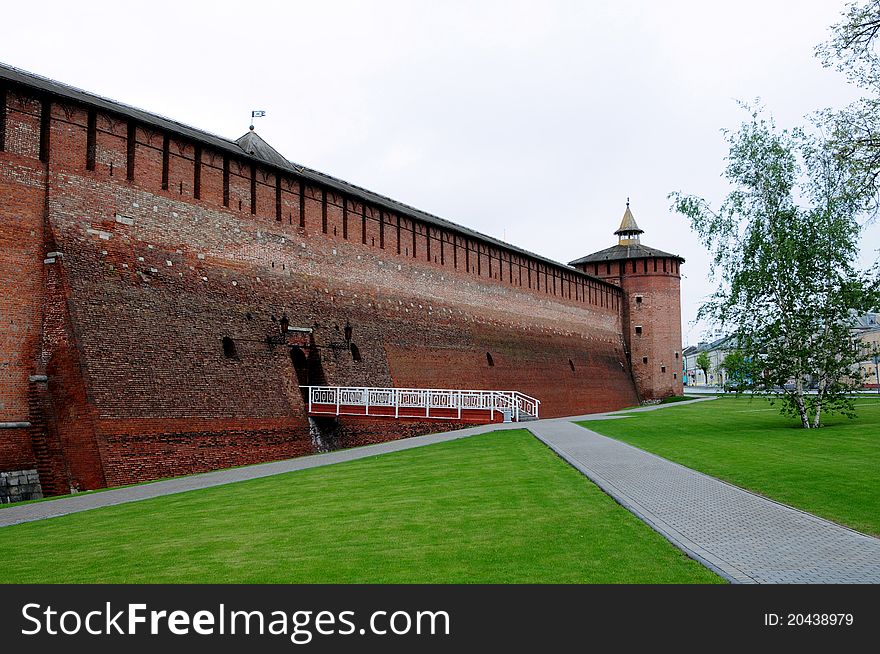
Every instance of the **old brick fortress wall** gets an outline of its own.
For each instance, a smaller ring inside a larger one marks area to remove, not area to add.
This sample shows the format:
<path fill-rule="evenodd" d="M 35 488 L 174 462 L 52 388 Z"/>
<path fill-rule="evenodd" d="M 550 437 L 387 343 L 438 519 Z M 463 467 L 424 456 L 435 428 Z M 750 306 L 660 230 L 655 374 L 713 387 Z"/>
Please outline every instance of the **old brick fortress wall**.
<path fill-rule="evenodd" d="M 677 257 L 655 256 L 625 260 L 582 264 L 582 269 L 617 285 L 624 290 L 621 315 L 627 354 L 641 399 L 648 400 L 683 394 L 681 348 L 680 261 Z"/>
<path fill-rule="evenodd" d="M 231 143 L 59 88 L 30 82 L 0 68 L 0 271 L 4 284 L 0 311 L 0 472 L 37 468 L 47 495 L 312 453 L 319 447 L 349 446 L 453 427 L 449 423 L 349 419 L 323 426 L 320 443 L 309 429 L 300 384 L 516 389 L 542 399 L 542 416 L 570 415 L 633 405 L 639 401 L 625 354 L 621 290 L 617 286 L 513 248 L 313 172 L 255 157 Z M 281 323 L 313 330 L 311 335 L 282 335 Z"/>

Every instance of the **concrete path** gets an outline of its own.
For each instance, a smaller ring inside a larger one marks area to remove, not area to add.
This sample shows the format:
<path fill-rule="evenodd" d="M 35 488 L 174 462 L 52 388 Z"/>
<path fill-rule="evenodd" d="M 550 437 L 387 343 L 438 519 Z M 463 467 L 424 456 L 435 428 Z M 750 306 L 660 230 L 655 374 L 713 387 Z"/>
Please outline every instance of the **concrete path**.
<path fill-rule="evenodd" d="M 527 423 L 531 432 L 615 499 L 680 548 L 730 581 L 742 583 L 880 583 L 880 540 L 762 497 L 621 442 L 598 434 L 564 419 Z"/>

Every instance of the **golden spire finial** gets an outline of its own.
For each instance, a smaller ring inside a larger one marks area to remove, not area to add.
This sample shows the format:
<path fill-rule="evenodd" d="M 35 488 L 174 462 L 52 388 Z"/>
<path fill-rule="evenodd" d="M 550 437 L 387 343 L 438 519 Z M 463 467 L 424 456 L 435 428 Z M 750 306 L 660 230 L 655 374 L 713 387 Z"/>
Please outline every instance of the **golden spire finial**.
<path fill-rule="evenodd" d="M 619 227 L 614 233 L 619 236 L 619 245 L 630 245 L 639 243 L 640 238 L 639 234 L 643 233 L 643 230 L 639 228 L 630 209 L 630 199 L 627 197 L 626 209 Z"/>

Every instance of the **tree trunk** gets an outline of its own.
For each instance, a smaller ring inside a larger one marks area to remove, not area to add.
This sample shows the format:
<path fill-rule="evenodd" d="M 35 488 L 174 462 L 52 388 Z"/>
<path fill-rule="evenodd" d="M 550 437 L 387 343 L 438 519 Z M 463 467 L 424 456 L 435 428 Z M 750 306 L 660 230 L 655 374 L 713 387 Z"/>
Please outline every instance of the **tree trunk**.
<path fill-rule="evenodd" d="M 820 383 L 817 390 L 817 396 L 815 408 L 815 413 L 813 423 L 813 428 L 819 428 L 821 425 L 821 414 L 824 397 L 825 385 L 824 383 Z"/>
<path fill-rule="evenodd" d="M 809 416 L 805 404 L 802 385 L 802 380 L 798 379 L 796 383 L 796 386 L 794 394 L 794 401 L 800 417 L 803 429 L 810 429 L 811 425 L 810 426 Z"/>

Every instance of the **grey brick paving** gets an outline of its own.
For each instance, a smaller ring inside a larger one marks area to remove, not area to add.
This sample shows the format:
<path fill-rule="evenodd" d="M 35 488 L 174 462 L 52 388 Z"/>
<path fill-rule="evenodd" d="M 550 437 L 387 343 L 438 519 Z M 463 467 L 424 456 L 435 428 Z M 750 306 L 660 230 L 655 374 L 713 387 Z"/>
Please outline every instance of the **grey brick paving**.
<path fill-rule="evenodd" d="M 686 552 L 731 581 L 742 583 L 880 583 L 880 540 L 754 494 L 621 442 L 600 435 L 566 420 L 537 421 L 526 426 L 531 432 L 618 501 Z"/>

